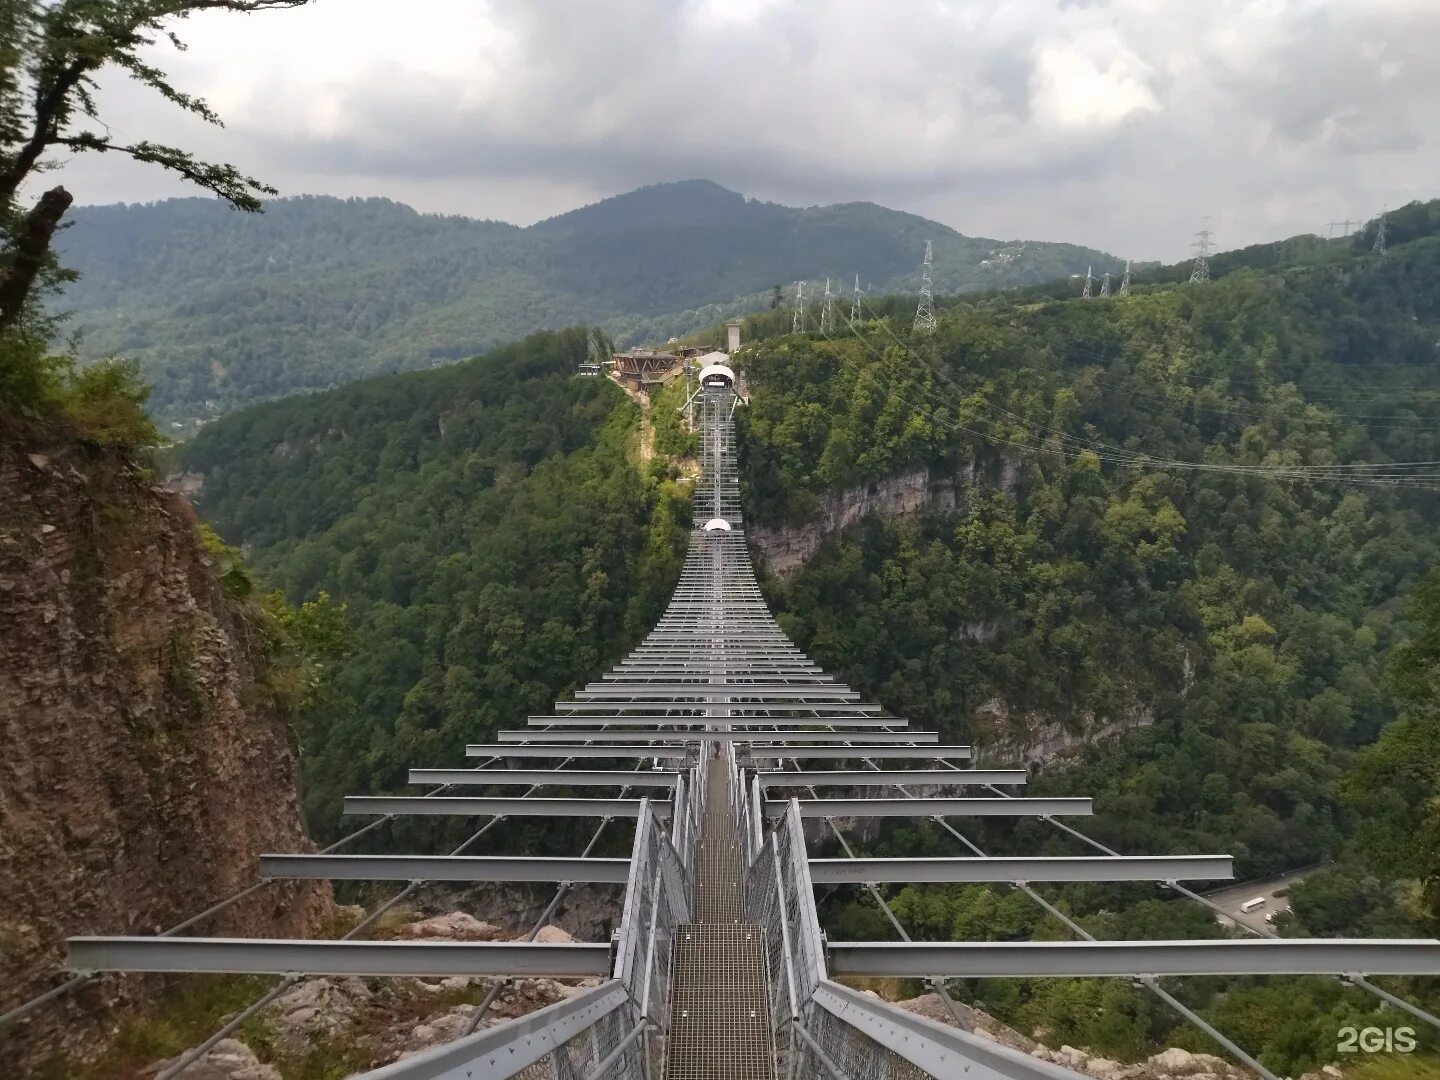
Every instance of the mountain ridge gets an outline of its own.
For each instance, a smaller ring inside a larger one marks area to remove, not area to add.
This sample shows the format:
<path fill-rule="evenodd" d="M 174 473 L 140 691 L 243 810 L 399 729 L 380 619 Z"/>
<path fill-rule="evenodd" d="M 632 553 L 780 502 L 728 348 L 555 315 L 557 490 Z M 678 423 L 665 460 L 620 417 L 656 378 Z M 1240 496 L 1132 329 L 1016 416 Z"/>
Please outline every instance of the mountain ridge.
<path fill-rule="evenodd" d="M 271 202 L 261 217 L 237 216 L 216 202 L 198 199 L 77 208 L 59 244 L 62 261 L 81 275 L 64 300 L 85 361 L 116 355 L 135 359 L 154 388 L 151 411 L 182 428 L 256 401 L 327 388 L 369 375 L 432 367 L 472 356 L 542 328 L 586 322 L 602 325 L 620 344 L 662 340 L 769 304 L 773 286 L 833 277 L 837 289 L 857 273 L 869 292 L 914 290 L 925 239 L 935 240 L 935 288 L 955 292 L 1036 283 L 1120 262 L 1105 253 L 1071 245 L 972 238 L 915 215 L 863 202 L 797 209 L 750 198 L 699 179 L 638 189 L 525 227 L 486 219 L 423 213 L 395 200 L 301 196 Z"/>

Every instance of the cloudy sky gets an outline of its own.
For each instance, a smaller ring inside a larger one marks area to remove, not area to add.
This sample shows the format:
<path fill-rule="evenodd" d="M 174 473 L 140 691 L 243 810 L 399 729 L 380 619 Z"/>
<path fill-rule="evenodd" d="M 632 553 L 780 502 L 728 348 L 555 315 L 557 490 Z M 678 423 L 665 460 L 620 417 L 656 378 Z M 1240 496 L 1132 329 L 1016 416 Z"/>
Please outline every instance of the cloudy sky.
<path fill-rule="evenodd" d="M 1074 241 L 1139 258 L 1180 258 L 1207 215 L 1222 248 L 1309 231 L 1440 192 L 1440 66 L 1433 57 L 1440 30 L 1438 0 L 315 0 L 308 8 L 249 16 L 209 14 L 182 26 L 190 51 L 154 50 L 180 87 L 208 98 L 229 124 L 225 132 L 208 131 L 119 77 L 105 81 L 105 118 L 120 138 L 174 141 L 243 167 L 292 194 L 386 195 L 423 209 L 526 223 L 648 183 L 703 176 L 750 195 L 798 206 L 860 199 L 921 213 L 973 235 Z M 82 203 L 146 200 L 184 192 L 154 172 L 109 157 L 68 165 L 61 178 Z"/>

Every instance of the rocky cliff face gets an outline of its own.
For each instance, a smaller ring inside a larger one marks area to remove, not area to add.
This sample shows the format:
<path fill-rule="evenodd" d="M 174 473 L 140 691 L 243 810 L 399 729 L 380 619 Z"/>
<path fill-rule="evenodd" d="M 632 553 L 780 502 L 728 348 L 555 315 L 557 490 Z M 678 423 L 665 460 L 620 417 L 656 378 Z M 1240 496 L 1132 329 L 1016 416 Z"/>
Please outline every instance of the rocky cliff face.
<path fill-rule="evenodd" d="M 747 528 L 747 535 L 758 562 L 773 574 L 784 576 L 802 567 L 813 557 L 827 537 L 857 524 L 872 513 L 901 518 L 921 513 L 963 511 L 968 492 L 978 486 L 1012 494 L 1018 478 L 1019 461 L 1002 456 L 996 469 L 984 470 L 972 463 L 953 474 L 916 470 L 822 497 L 820 515 L 803 525 Z M 974 714 L 980 764 L 1027 764 L 1060 761 L 1086 746 L 1152 723 L 1155 716 L 1149 706 L 1138 701 L 1118 716 L 1093 716 L 1071 725 L 1041 714 L 1013 712 L 1002 698 L 995 698 L 981 705 Z M 999 626 L 978 621 L 964 629 L 965 637 L 985 643 L 997 637 Z"/>
<path fill-rule="evenodd" d="M 297 765 L 287 722 L 266 687 L 267 659 L 256 611 L 225 595 L 207 558 L 193 513 L 181 498 L 152 487 L 136 466 L 75 447 L 45 451 L 0 435 L 0 747 L 0 1011 L 58 982 L 66 936 L 86 933 L 153 934 L 254 882 L 258 852 L 308 850 L 296 797 Z M 49 1054 L 91 1044 L 110 1005 L 141 997 L 154 988 L 144 980 L 110 977 L 39 1010 L 0 1036 L 0 1073 L 13 1075 Z M 331 910 L 328 889 L 309 885 L 271 885 L 191 932 L 301 937 Z"/>
<path fill-rule="evenodd" d="M 982 482 L 1007 492 L 1014 490 L 1020 464 L 1007 458 L 1001 460 L 997 476 L 987 478 L 974 463 L 952 474 L 942 474 L 923 469 L 900 474 L 869 484 L 822 496 L 820 516 L 802 525 L 772 527 L 747 526 L 747 535 L 759 563 L 772 574 L 784 575 L 805 565 L 827 537 L 857 523 L 872 513 L 904 518 L 930 509 L 941 513 L 963 506 L 966 493 L 972 486 Z"/>
<path fill-rule="evenodd" d="M 1118 737 L 1133 729 L 1154 723 L 1154 711 L 1147 705 L 1136 703 L 1115 717 L 1086 715 L 1080 723 L 1069 726 L 1053 717 L 1037 713 L 1014 713 L 1001 698 L 992 698 L 977 708 L 974 714 L 978 731 L 984 733 L 976 754 L 976 765 L 1001 766 L 1027 765 L 1065 759 L 1087 745 Z"/>

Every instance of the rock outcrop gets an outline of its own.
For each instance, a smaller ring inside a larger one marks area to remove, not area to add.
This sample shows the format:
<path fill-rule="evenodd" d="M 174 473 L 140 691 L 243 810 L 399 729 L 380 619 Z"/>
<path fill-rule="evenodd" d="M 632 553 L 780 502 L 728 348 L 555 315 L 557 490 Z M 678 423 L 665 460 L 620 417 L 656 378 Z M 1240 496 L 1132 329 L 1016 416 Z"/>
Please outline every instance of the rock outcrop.
<path fill-rule="evenodd" d="M 74 447 L 56 451 L 18 445 L 16 436 L 0 439 L 0 756 L 0 1011 L 55 984 L 70 934 L 154 934 L 254 882 L 258 852 L 307 849 L 296 792 L 297 764 L 290 727 L 266 684 L 268 659 L 254 607 L 226 595 L 204 548 L 193 512 L 182 498 L 154 487 L 138 467 L 114 456 Z M 115 1023 L 114 1004 L 143 996 L 155 981 L 111 977 L 35 1012 L 0 1039 L 0 1075 L 19 1075 L 44 1056 L 96 1046 L 98 1016 Z M 327 887 L 277 883 L 231 907 L 195 932 L 303 937 L 330 911 Z"/>
<path fill-rule="evenodd" d="M 1070 756 L 1080 749 L 1104 740 L 1116 738 L 1131 730 L 1154 723 L 1154 711 L 1147 705 L 1135 704 L 1117 717 L 1083 716 L 1078 723 L 1066 724 L 1055 718 L 1035 713 L 1015 714 L 1003 700 L 993 697 L 978 707 L 974 714 L 976 729 L 979 734 L 976 758 L 979 765 L 1011 766 L 1053 762 Z"/>
<path fill-rule="evenodd" d="M 963 506 L 968 490 L 981 483 L 1002 491 L 1013 491 L 1018 477 L 1019 463 L 1003 457 L 997 475 L 988 478 L 974 463 L 952 474 L 938 474 L 924 468 L 898 474 L 873 483 L 822 496 L 820 514 L 804 524 L 773 527 L 747 525 L 747 537 L 760 564 L 771 573 L 784 576 L 806 564 L 827 537 L 856 524 L 872 513 L 902 518 L 929 510 L 944 512 Z"/>
<path fill-rule="evenodd" d="M 273 1066 L 261 1063 L 249 1046 L 235 1039 L 224 1039 L 200 1059 L 186 1069 L 184 1075 L 190 1080 L 282 1080 L 282 1074 Z M 179 1061 L 178 1057 L 161 1063 L 157 1068 L 158 1073 Z"/>
<path fill-rule="evenodd" d="M 1249 1070 L 1208 1054 L 1195 1053 L 1179 1048 L 1170 1048 L 1137 1063 L 1122 1063 L 1066 1045 L 1055 1049 L 1047 1047 L 1006 1026 L 982 1010 L 956 1003 L 961 1018 L 974 1033 L 1031 1056 L 1060 1065 L 1098 1080 L 1253 1080 L 1254 1074 Z M 936 994 L 931 993 L 897 1003 L 901 1008 L 940 1023 L 954 1026 L 954 1019 L 949 1010 Z"/>

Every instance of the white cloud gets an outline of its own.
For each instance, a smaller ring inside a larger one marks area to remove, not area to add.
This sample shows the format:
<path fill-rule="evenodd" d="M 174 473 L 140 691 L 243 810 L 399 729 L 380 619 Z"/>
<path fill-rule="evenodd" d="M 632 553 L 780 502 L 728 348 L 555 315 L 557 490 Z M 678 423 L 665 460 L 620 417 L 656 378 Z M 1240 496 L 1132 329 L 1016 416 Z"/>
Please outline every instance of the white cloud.
<path fill-rule="evenodd" d="M 1161 106 L 1150 86 L 1151 74 L 1148 65 L 1122 44 L 1113 30 L 1066 42 L 1043 45 L 1038 49 L 1031 81 L 1031 105 L 1038 123 L 1064 131 L 1108 131 L 1135 114 L 1160 112 Z"/>
<path fill-rule="evenodd" d="M 105 95 L 112 121 L 129 136 L 174 140 L 253 171 L 291 193 L 386 194 L 431 209 L 527 221 L 648 182 L 704 176 L 753 195 L 799 204 L 862 198 L 928 214 L 973 234 L 1077 240 L 1141 257 L 1180 257 L 1201 216 L 1213 215 L 1222 243 L 1240 245 L 1431 195 L 1440 166 L 1440 141 L 1428 119 L 1440 104 L 1440 73 L 1428 53 L 1440 33 L 1440 7 L 1431 0 L 910 0 L 491 0 L 319 0 L 305 9 L 242 17 L 208 14 L 180 27 L 192 50 L 156 54 L 182 87 L 208 96 L 230 124 L 226 132 L 205 132 L 115 79 Z M 172 194 L 174 183 L 103 157 L 64 173 L 82 203 Z"/>

